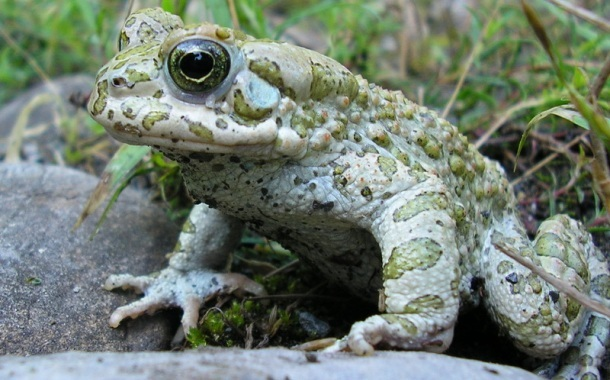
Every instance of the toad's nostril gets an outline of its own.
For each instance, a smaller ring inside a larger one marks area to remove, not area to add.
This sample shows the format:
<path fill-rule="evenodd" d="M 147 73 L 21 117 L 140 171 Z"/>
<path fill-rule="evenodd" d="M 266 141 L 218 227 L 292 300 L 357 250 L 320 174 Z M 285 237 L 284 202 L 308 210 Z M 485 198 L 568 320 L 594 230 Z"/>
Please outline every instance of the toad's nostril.
<path fill-rule="evenodd" d="M 111 78 L 111 82 L 112 86 L 119 88 L 126 87 L 127 85 L 127 81 L 124 77 L 120 76 L 115 76 Z"/>

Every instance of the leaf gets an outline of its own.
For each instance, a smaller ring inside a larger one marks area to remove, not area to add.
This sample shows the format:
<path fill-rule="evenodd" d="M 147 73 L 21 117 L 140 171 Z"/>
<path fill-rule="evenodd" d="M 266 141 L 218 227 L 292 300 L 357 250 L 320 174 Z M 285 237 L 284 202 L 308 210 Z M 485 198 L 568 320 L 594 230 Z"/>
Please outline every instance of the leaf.
<path fill-rule="evenodd" d="M 585 118 L 576 110 L 575 110 L 573 105 L 563 105 L 554 107 L 542 112 L 537 115 L 528 123 L 528 127 L 527 131 L 529 131 L 531 126 L 539 122 L 543 119 L 549 116 L 554 115 L 563 118 L 584 129 L 589 130 L 590 128 L 589 124 Z"/>
<path fill-rule="evenodd" d="M 83 221 L 97 209 L 111 193 L 115 192 L 112 199 L 106 207 L 102 216 L 98 222 L 96 230 L 103 221 L 107 213 L 123 188 L 127 186 L 132 177 L 136 167 L 144 156 L 150 152 L 151 148 L 147 146 L 140 146 L 122 145 L 114 155 L 102 173 L 100 181 L 93 191 L 84 208 L 72 230 L 79 228 Z"/>

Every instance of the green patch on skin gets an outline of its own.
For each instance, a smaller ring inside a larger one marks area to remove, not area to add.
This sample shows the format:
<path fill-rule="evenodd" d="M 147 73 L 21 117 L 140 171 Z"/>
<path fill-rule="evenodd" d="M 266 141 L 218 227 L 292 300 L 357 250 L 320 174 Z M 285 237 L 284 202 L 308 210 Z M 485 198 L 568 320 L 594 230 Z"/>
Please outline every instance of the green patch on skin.
<path fill-rule="evenodd" d="M 532 273 L 530 273 L 526 278 L 527 284 L 531 287 L 531 291 L 535 294 L 539 294 L 541 293 L 543 289 L 542 284 L 540 278 L 536 275 Z"/>
<path fill-rule="evenodd" d="M 123 103 L 121 106 L 122 114 L 127 118 L 134 121 L 138 114 L 139 110 L 140 109 L 135 109 L 131 107 L 127 103 Z"/>
<path fill-rule="evenodd" d="M 415 270 L 425 270 L 434 266 L 442 256 L 443 250 L 439 243 L 429 238 L 416 238 L 393 248 L 388 262 L 383 271 L 383 276 L 384 280 L 399 278 L 405 272 Z"/>
<path fill-rule="evenodd" d="M 570 246 L 558 236 L 552 233 L 545 233 L 537 239 L 534 249 L 539 256 L 552 257 L 557 258 L 567 266 L 575 270 L 581 278 L 585 279 L 588 278 L 588 271 L 587 264 L 581 256 Z"/>
<path fill-rule="evenodd" d="M 455 223 L 459 225 L 463 223 L 466 218 L 466 211 L 463 205 L 455 203 L 453 207 L 453 213 L 452 218 L 457 222 Z"/>
<path fill-rule="evenodd" d="M 417 298 L 411 301 L 404 307 L 403 312 L 410 314 L 418 314 L 432 310 L 441 310 L 444 306 L 444 302 L 440 296 L 436 295 L 426 295 Z"/>
<path fill-rule="evenodd" d="M 378 156 L 377 161 L 382 172 L 388 179 L 391 179 L 398 169 L 397 168 L 397 164 L 395 159 L 387 157 L 382 156 Z"/>
<path fill-rule="evenodd" d="M 514 269 L 514 265 L 511 261 L 505 260 L 504 260 L 500 262 L 496 268 L 497 273 L 501 275 L 504 275 L 508 273 Z"/>
<path fill-rule="evenodd" d="M 610 276 L 604 274 L 596 277 L 591 280 L 591 290 L 595 293 L 606 299 L 610 299 Z"/>
<path fill-rule="evenodd" d="M 361 194 L 367 201 L 371 201 L 373 198 L 373 194 L 371 189 L 367 186 L 366 186 L 361 190 Z"/>
<path fill-rule="evenodd" d="M 274 86 L 283 94 L 294 100 L 296 96 L 294 89 L 285 86 L 281 70 L 277 63 L 265 58 L 251 61 L 248 68 L 260 77 Z"/>
<path fill-rule="evenodd" d="M 390 324 L 397 324 L 401 326 L 410 336 L 417 336 L 418 332 L 417 328 L 414 323 L 407 319 L 396 314 L 384 314 L 380 316 Z"/>
<path fill-rule="evenodd" d="M 485 159 L 476 149 L 471 143 L 469 146 L 469 151 L 471 148 L 474 149 L 474 157 L 475 171 L 478 173 L 482 173 L 486 170 L 486 166 Z"/>
<path fill-rule="evenodd" d="M 265 118 L 272 112 L 272 108 L 261 108 L 252 106 L 250 102 L 246 101 L 244 96 L 241 90 L 235 90 L 234 93 L 234 111 L 241 117 L 247 120 L 251 120 L 258 121 Z"/>
<path fill-rule="evenodd" d="M 113 66 L 112 69 L 115 70 L 115 71 L 120 69 L 129 63 L 127 60 L 123 60 L 125 61 L 120 61 Z"/>
<path fill-rule="evenodd" d="M 398 148 L 396 146 L 392 146 L 390 149 L 390 153 L 403 164 L 408 167 L 410 163 L 410 160 L 408 154 L 402 151 Z"/>
<path fill-rule="evenodd" d="M 435 159 L 442 157 L 443 150 L 443 145 L 432 135 L 428 135 L 428 137 L 422 145 L 421 145 L 428 157 Z"/>
<path fill-rule="evenodd" d="M 220 27 L 216 29 L 215 34 L 219 39 L 224 40 L 225 40 L 231 37 L 232 36 L 231 29 L 224 27 Z"/>
<path fill-rule="evenodd" d="M 142 125 L 146 130 L 150 130 L 156 122 L 163 120 L 169 120 L 169 114 L 171 110 L 172 106 L 158 102 L 155 103 L 151 104 L 156 110 L 150 112 L 144 117 L 142 121 Z"/>
<path fill-rule="evenodd" d="M 169 118 L 169 114 L 165 112 L 159 111 L 151 111 L 142 121 L 142 125 L 146 130 L 150 130 L 156 122 L 163 120 L 168 120 Z"/>
<path fill-rule="evenodd" d="M 330 132 L 332 137 L 337 140 L 343 140 L 347 139 L 348 135 L 346 125 L 347 124 L 337 121 L 332 124 L 332 125 L 329 129 Z"/>
<path fill-rule="evenodd" d="M 388 103 L 383 107 L 379 110 L 378 115 L 377 115 L 379 119 L 387 119 L 394 120 L 396 117 L 396 107 L 393 103 Z"/>
<path fill-rule="evenodd" d="M 338 71 L 334 68 L 329 67 L 319 63 L 314 63 L 311 67 L 311 71 L 313 76 L 310 91 L 310 97 L 314 100 L 321 100 L 331 95 L 345 95 L 351 100 L 355 98 L 358 93 L 359 85 L 352 73 L 345 71 Z"/>
<path fill-rule="evenodd" d="M 294 114 L 291 119 L 290 125 L 300 138 L 304 138 L 308 136 L 308 130 L 312 129 L 315 125 L 315 121 L 314 116 L 312 112 L 304 111 L 306 112 Z"/>
<path fill-rule="evenodd" d="M 130 68 L 125 69 L 125 75 L 129 83 L 138 83 L 152 80 L 150 76 L 147 72 L 143 72 L 139 70 Z"/>
<path fill-rule="evenodd" d="M 376 145 L 372 144 L 366 144 L 362 149 L 363 153 L 366 153 L 379 154 L 379 150 L 378 150 Z"/>
<path fill-rule="evenodd" d="M 448 202 L 446 196 L 436 193 L 425 193 L 417 196 L 395 210 L 393 216 L 394 222 L 405 222 L 421 212 L 433 210 L 445 210 L 448 206 Z"/>
<path fill-rule="evenodd" d="M 132 124 L 124 124 L 120 122 L 117 122 L 113 124 L 113 129 L 118 132 L 141 136 L 141 132 L 139 126 Z"/>
<path fill-rule="evenodd" d="M 373 141 L 374 142 L 378 145 L 382 147 L 387 147 L 390 145 L 391 141 L 389 135 L 384 131 L 375 131 L 375 132 L 371 137 Z"/>
<path fill-rule="evenodd" d="M 132 62 L 135 57 L 142 54 L 147 52 L 151 49 L 151 45 L 147 44 L 142 44 L 144 45 L 139 45 L 129 49 L 122 51 L 114 57 L 113 61 L 121 61 L 126 60 Z M 155 47 L 157 46 L 153 46 L 153 48 Z"/>
<path fill-rule="evenodd" d="M 194 134 L 198 136 L 202 142 L 210 143 L 214 142 L 214 138 L 213 133 L 211 130 L 204 126 L 200 123 L 189 123 L 189 130 Z"/>
<path fill-rule="evenodd" d="M 355 99 L 356 104 L 363 108 L 367 108 L 369 101 L 369 96 L 368 89 L 364 87 L 360 87 L 358 91 L 358 93 Z"/>
<path fill-rule="evenodd" d="M 453 154 L 451 154 L 449 158 L 449 165 L 452 172 L 456 176 L 460 177 L 465 173 L 466 169 L 466 165 L 463 159 L 457 155 Z"/>
<path fill-rule="evenodd" d="M 577 301 L 570 299 L 572 298 L 567 298 L 567 305 L 565 313 L 566 317 L 569 321 L 573 321 L 579 317 L 579 315 L 583 310 L 583 306 Z"/>
<path fill-rule="evenodd" d="M 96 116 L 101 114 L 106 107 L 107 103 L 108 82 L 104 80 L 105 81 L 98 81 L 96 87 L 97 98 L 90 107 L 91 114 Z"/>
<path fill-rule="evenodd" d="M 157 33 L 148 23 L 144 22 L 143 21 L 137 31 L 137 35 L 140 40 L 143 41 L 149 41 L 153 39 L 157 34 Z"/>
<path fill-rule="evenodd" d="M 182 227 L 182 231 L 180 232 L 187 233 L 194 233 L 196 232 L 196 228 L 195 223 L 194 225 L 189 217 L 185 222 Z"/>

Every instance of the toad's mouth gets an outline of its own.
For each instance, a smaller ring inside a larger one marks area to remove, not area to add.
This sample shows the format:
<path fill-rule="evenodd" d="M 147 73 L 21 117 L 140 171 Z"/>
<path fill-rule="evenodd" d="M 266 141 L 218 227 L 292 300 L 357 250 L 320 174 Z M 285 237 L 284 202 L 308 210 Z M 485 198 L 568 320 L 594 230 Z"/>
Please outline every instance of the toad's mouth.
<path fill-rule="evenodd" d="M 307 139 L 300 136 L 289 126 L 279 126 L 275 119 L 271 118 L 254 125 L 242 125 L 229 117 L 223 118 L 223 122 L 219 123 L 214 111 L 200 109 L 198 113 L 199 119 L 194 121 L 186 117 L 170 113 L 151 124 L 146 122 L 146 116 L 131 119 L 121 112 L 121 107 L 114 107 L 115 111 L 112 119 L 96 115 L 92 115 L 106 130 L 116 140 L 132 145 L 146 145 L 162 151 L 175 153 L 181 151 L 187 152 L 216 153 L 238 153 L 243 156 L 260 157 L 297 157 L 305 154 L 307 147 Z M 211 122 L 205 122 L 202 114 L 209 114 Z"/>

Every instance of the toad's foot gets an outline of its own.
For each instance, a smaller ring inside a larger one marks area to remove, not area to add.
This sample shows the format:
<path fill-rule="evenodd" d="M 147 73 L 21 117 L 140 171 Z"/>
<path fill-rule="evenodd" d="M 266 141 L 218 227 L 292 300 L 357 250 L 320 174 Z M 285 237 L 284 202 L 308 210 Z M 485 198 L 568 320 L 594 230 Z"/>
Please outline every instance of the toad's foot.
<path fill-rule="evenodd" d="M 328 348 L 323 350 L 327 352 L 350 351 L 358 355 L 368 355 L 373 353 L 377 345 L 402 349 L 421 350 L 440 353 L 445 351 L 449 346 L 453 338 L 453 328 L 446 329 L 419 335 L 414 333 L 415 324 L 410 324 L 409 320 L 396 315 L 376 315 L 359 322 L 353 324 L 349 334 Z"/>
<path fill-rule="evenodd" d="M 126 274 L 114 275 L 109 276 L 104 285 L 105 290 L 111 290 L 119 288 L 126 289 L 131 289 L 144 294 L 143 298 L 125 306 L 120 307 L 113 312 L 109 321 L 110 326 L 118 327 L 121 321 L 128 317 L 135 318 L 145 313 L 152 313 L 159 309 L 171 307 L 180 307 L 184 312 L 181 322 L 185 332 L 197 326 L 200 307 L 206 301 L 220 294 L 243 294 L 266 295 L 265 289 L 259 284 L 243 275 L 234 273 L 219 273 L 202 270 L 182 271 L 169 267 L 160 272 L 158 276 L 134 276 Z"/>

